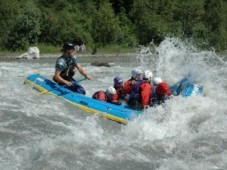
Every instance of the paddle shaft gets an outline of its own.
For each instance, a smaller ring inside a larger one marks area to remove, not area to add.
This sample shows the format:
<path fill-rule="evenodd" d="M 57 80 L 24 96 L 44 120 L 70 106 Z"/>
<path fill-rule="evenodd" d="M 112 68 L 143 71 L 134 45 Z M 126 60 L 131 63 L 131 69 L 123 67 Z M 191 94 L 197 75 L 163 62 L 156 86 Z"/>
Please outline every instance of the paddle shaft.
<path fill-rule="evenodd" d="M 85 78 L 81 78 L 83 79 L 80 79 L 76 81 L 73 82 L 73 84 L 76 83 L 76 84 L 85 80 L 87 79 Z"/>

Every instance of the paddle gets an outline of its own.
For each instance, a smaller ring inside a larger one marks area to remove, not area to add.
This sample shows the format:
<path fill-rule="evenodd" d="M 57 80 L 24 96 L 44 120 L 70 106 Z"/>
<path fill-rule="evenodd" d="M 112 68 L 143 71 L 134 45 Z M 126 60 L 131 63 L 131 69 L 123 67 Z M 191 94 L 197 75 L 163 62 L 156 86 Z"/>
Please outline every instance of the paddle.
<path fill-rule="evenodd" d="M 81 82 L 88 79 L 84 78 L 83 78 L 75 81 L 73 81 L 73 84 L 79 84 L 77 83 Z"/>

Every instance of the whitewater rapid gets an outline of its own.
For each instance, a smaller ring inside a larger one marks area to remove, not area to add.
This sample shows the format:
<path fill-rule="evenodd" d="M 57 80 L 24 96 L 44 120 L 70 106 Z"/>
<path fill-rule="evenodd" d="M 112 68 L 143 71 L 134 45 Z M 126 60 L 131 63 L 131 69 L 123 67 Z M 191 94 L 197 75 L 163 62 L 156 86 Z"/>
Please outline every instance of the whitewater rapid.
<path fill-rule="evenodd" d="M 51 79 L 54 72 L 55 58 L 42 58 L 38 60 L 17 60 L 13 59 L 0 61 L 0 169 L 7 170 L 33 170 L 44 169 L 48 170 L 77 169 L 95 169 L 100 170 L 113 169 L 136 170 L 140 169 L 171 170 L 223 170 L 227 169 L 227 102 L 227 62 L 225 58 L 219 55 L 214 51 L 202 51 L 190 44 L 185 43 L 175 38 L 167 38 L 157 47 L 152 44 L 146 47 L 141 47 L 137 53 L 132 56 L 100 57 L 96 56 L 84 57 L 80 53 L 78 57 L 79 61 L 92 76 L 92 80 L 81 82 L 90 97 L 95 91 L 105 89 L 113 83 L 113 77 L 120 74 L 126 81 L 130 76 L 131 69 L 138 66 L 153 71 L 154 75 L 159 76 L 171 85 L 189 74 L 193 81 L 204 86 L 205 92 L 202 96 L 183 97 L 179 96 L 167 101 L 166 105 L 148 109 L 139 117 L 132 121 L 126 126 L 82 111 L 70 104 L 54 96 L 40 94 L 29 86 L 23 84 L 26 76 L 37 70 Z M 111 67 L 97 67 L 89 65 L 93 61 L 99 61 L 111 63 Z M 76 78 L 81 78 L 78 73 Z"/>

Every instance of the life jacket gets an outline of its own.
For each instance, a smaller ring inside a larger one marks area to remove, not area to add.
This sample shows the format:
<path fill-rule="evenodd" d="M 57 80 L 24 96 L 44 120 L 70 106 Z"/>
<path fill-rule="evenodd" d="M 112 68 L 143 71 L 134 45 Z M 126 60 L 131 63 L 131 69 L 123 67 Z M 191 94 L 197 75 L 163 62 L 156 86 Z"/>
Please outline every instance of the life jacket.
<path fill-rule="evenodd" d="M 108 98 L 105 92 L 106 91 L 98 91 L 94 93 L 92 97 L 92 98 L 103 101 L 108 101 Z"/>
<path fill-rule="evenodd" d="M 116 91 L 116 93 L 113 97 L 114 100 L 119 100 L 120 99 L 124 100 L 126 95 L 126 92 L 125 94 L 124 90 L 122 86 L 121 87 L 115 86 L 114 87 Z"/>
<path fill-rule="evenodd" d="M 152 87 L 147 81 L 142 80 L 138 80 L 134 86 L 133 84 L 132 91 L 130 94 L 129 100 L 128 103 L 129 107 L 136 110 L 141 110 L 148 107 L 150 103 L 150 99 Z"/>
<path fill-rule="evenodd" d="M 130 94 L 132 90 L 132 87 L 135 82 L 136 81 L 132 78 L 128 80 L 124 83 L 123 88 L 123 90 L 125 94 Z"/>
<path fill-rule="evenodd" d="M 131 93 L 130 94 L 129 99 L 139 99 L 140 95 L 140 85 L 145 81 L 141 80 L 138 80 L 132 87 Z"/>
<path fill-rule="evenodd" d="M 140 86 L 140 97 L 142 108 L 147 108 L 150 104 L 152 89 L 152 87 L 149 82 L 145 81 L 141 83 Z"/>
<path fill-rule="evenodd" d="M 124 98 L 121 98 L 121 92 L 118 90 L 116 90 L 116 94 L 113 96 L 113 100 L 117 100 L 122 99 Z"/>
<path fill-rule="evenodd" d="M 113 104 L 119 105 L 123 103 L 119 100 L 124 98 L 120 98 L 120 94 L 119 91 L 116 91 L 116 93 L 113 97 L 112 95 L 112 98 L 107 101 Z"/>
<path fill-rule="evenodd" d="M 167 95 L 170 96 L 171 94 L 170 88 L 169 87 L 167 83 L 163 82 L 162 82 L 158 84 L 155 91 L 156 95 L 161 96 Z"/>
<path fill-rule="evenodd" d="M 61 70 L 60 76 L 64 79 L 70 81 L 74 81 L 73 77 L 75 73 L 75 66 L 77 63 L 77 61 L 76 57 L 68 57 L 64 55 L 63 55 L 57 59 L 56 64 L 56 69 L 57 67 L 60 71 Z"/>
<path fill-rule="evenodd" d="M 102 101 L 103 101 L 114 104 L 118 105 L 122 104 L 119 102 L 117 102 L 119 101 L 113 98 L 115 97 L 113 97 L 110 99 L 107 95 L 105 91 L 97 91 L 97 92 L 93 94 L 92 98 Z"/>
<path fill-rule="evenodd" d="M 166 102 L 164 101 L 170 98 L 169 95 L 170 97 L 171 93 L 170 89 L 167 83 L 163 82 L 159 83 L 157 86 L 153 86 L 152 93 L 151 102 L 151 106 L 155 106 L 157 104 L 159 105 L 160 104 L 164 102 Z"/>

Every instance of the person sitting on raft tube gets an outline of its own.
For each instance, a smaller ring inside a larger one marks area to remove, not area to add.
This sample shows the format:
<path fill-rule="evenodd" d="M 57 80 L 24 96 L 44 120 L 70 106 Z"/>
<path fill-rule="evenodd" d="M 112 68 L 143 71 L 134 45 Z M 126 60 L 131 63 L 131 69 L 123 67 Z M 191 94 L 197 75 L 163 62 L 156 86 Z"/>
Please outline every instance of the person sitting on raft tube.
<path fill-rule="evenodd" d="M 129 107 L 136 110 L 140 110 L 148 108 L 150 103 L 151 95 L 152 88 L 151 83 L 153 75 L 153 73 L 149 70 L 145 70 L 143 74 L 143 79 L 141 80 L 139 80 L 133 85 L 132 90 L 130 94 L 128 103 Z"/>
<path fill-rule="evenodd" d="M 165 101 L 166 100 L 170 98 L 171 94 L 170 88 L 168 84 L 166 82 L 162 81 L 163 80 L 159 77 L 155 77 L 153 80 L 152 98 L 152 105 L 164 103 Z"/>
<path fill-rule="evenodd" d="M 113 98 L 113 97 L 116 93 L 116 91 L 114 87 L 111 86 L 107 88 L 106 91 L 99 91 L 95 92 L 92 96 L 92 98 L 103 101 L 107 101 L 106 102 L 118 105 L 122 104 Z"/>
<path fill-rule="evenodd" d="M 116 93 L 113 97 L 113 100 L 116 100 L 120 102 L 120 101 L 124 101 L 125 99 L 126 94 L 123 87 L 123 79 L 119 76 L 115 76 L 117 77 L 114 77 L 113 81 L 114 87 L 116 91 Z"/>
<path fill-rule="evenodd" d="M 127 101 L 129 97 L 130 92 L 131 93 L 133 85 L 138 81 L 142 80 L 143 70 L 138 67 L 133 69 L 132 68 L 131 74 L 131 78 L 125 82 L 123 86 L 123 90 L 126 95 L 125 97 Z"/>
<path fill-rule="evenodd" d="M 57 59 L 55 67 L 55 73 L 53 79 L 56 82 L 60 85 L 64 85 L 65 84 L 67 88 L 74 92 L 80 93 L 84 95 L 86 94 L 86 93 L 83 87 L 73 82 L 75 82 L 75 81 L 73 77 L 75 73 L 75 67 L 79 72 L 79 73 L 85 77 L 86 79 L 90 80 L 91 78 L 86 72 L 84 68 L 77 62 L 77 59 L 75 55 L 76 53 L 75 45 L 71 43 L 64 43 L 61 52 L 63 53 L 62 56 Z"/>

